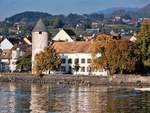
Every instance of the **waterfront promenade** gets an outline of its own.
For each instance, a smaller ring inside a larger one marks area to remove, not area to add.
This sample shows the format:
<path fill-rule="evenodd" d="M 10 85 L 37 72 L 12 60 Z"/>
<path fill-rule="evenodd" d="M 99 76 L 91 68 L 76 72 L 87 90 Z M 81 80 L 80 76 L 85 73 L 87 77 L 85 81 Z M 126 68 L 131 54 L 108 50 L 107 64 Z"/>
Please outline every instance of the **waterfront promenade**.
<path fill-rule="evenodd" d="M 76 75 L 69 75 L 65 74 L 61 75 L 44 75 L 40 77 L 39 76 L 35 76 L 31 74 L 27 73 L 8 74 L 10 73 L 6 74 L 0 74 L 0 82 L 9 82 L 26 83 L 30 83 L 47 84 L 60 84 L 77 85 L 84 85 L 88 86 L 93 85 L 117 85 L 121 86 L 120 85 L 124 86 L 133 85 L 133 86 L 144 85 L 150 86 L 150 76 L 131 75 L 125 75 L 121 76 L 117 75 L 108 77 L 98 76 L 88 75 L 90 76 Z"/>

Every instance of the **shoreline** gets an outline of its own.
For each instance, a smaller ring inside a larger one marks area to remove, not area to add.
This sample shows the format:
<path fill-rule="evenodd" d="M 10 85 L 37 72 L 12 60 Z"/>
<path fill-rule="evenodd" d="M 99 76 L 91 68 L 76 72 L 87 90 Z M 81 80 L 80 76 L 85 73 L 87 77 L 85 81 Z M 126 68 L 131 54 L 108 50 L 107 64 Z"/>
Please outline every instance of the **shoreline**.
<path fill-rule="evenodd" d="M 45 75 L 42 77 L 38 77 L 28 73 L 12 73 L 14 74 L 9 73 L 7 74 L 0 74 L 0 82 L 4 82 L 21 83 L 27 83 L 44 84 L 57 84 L 59 85 L 64 84 L 71 85 L 88 86 L 95 85 L 112 86 L 120 86 L 124 87 L 125 86 L 142 87 L 146 86 L 150 87 L 150 77 L 148 76 L 141 76 L 133 75 L 135 76 L 130 75 L 126 75 L 120 76 L 116 75 L 111 77 L 95 76 L 75 75 L 65 75 L 67 74 L 59 75 Z"/>

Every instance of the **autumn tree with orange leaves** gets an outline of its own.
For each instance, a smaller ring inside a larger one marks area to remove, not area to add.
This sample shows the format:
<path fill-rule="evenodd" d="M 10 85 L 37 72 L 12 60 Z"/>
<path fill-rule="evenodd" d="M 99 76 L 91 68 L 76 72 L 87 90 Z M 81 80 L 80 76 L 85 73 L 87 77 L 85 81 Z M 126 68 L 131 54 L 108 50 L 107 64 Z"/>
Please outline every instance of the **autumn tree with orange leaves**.
<path fill-rule="evenodd" d="M 60 58 L 53 47 L 51 45 L 47 47 L 43 50 L 45 51 L 41 51 L 40 53 L 36 54 L 35 58 L 35 62 L 36 62 L 35 68 L 38 74 L 43 74 L 41 73 L 47 71 L 51 72 L 49 71 L 54 71 L 58 69 L 60 64 Z"/>
<path fill-rule="evenodd" d="M 140 59 L 140 55 L 138 50 L 135 47 L 133 43 L 128 41 L 128 40 L 123 39 L 119 40 L 114 40 L 106 41 L 104 40 L 102 41 L 98 39 L 94 44 L 93 55 L 93 66 L 98 69 L 99 68 L 107 68 L 105 69 L 110 70 L 111 75 L 112 74 L 118 71 L 122 74 L 123 72 L 127 72 L 129 73 L 135 71 L 135 70 L 138 65 Z M 99 52 L 100 56 L 98 58 L 97 55 Z"/>

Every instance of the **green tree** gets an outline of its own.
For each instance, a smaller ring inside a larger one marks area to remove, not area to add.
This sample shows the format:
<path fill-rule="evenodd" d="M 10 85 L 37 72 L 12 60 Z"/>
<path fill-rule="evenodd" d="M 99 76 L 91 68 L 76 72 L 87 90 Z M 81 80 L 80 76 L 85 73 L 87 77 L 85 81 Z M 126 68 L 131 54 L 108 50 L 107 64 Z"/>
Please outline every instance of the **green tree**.
<path fill-rule="evenodd" d="M 31 53 L 28 53 L 24 54 L 24 55 L 19 57 L 18 61 L 16 62 L 18 70 L 19 68 L 20 70 L 21 71 L 30 71 L 31 69 Z"/>
<path fill-rule="evenodd" d="M 58 69 L 60 65 L 60 58 L 58 54 L 56 52 L 54 48 L 50 45 L 51 46 L 46 47 L 45 49 L 35 56 L 35 62 L 36 62 L 35 64 L 35 68 L 38 74 L 42 74 L 42 72 L 47 71 L 51 72 L 49 71 L 54 71 Z"/>
<path fill-rule="evenodd" d="M 140 32 L 138 33 L 137 38 L 137 43 L 136 41 L 137 46 L 139 49 L 141 53 L 142 57 L 142 61 L 144 65 L 147 70 L 147 72 L 150 68 L 150 19 L 143 21 Z"/>

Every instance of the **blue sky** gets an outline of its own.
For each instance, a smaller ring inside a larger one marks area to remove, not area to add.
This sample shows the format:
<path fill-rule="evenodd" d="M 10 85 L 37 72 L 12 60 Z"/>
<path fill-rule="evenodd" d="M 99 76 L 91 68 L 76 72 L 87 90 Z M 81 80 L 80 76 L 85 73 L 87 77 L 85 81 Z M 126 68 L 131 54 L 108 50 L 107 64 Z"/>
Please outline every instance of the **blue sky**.
<path fill-rule="evenodd" d="M 102 9 L 105 9 L 115 7 L 142 7 L 147 4 L 150 3 L 150 0 L 0 0 L 0 18 L 1 20 L 7 17 L 9 17 L 17 13 L 19 13 L 25 11 L 36 11 L 47 12 L 51 14 L 63 14 L 76 13 L 81 14 L 86 13 L 90 13 L 98 11 Z"/>

